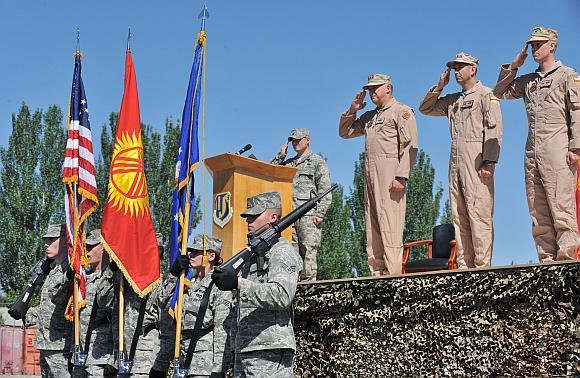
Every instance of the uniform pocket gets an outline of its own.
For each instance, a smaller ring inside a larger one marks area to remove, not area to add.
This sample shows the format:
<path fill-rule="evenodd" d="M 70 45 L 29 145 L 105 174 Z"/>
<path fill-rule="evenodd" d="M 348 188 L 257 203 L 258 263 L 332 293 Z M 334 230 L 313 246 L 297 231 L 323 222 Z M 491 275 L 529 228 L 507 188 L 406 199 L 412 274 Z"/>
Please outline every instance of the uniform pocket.
<path fill-rule="evenodd" d="M 570 101 L 573 106 L 574 110 L 580 109 L 580 86 L 573 86 L 569 88 L 569 93 Z"/>
<path fill-rule="evenodd" d="M 411 138 L 408 130 L 405 124 L 401 124 L 398 129 L 399 133 L 399 139 L 402 146 L 406 146 L 411 142 Z"/>

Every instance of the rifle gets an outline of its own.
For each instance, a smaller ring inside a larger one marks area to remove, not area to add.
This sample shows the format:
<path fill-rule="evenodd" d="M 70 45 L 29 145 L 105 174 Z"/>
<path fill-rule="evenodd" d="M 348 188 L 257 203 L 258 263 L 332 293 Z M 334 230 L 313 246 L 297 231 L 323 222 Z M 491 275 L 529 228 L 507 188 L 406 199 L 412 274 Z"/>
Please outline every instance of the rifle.
<path fill-rule="evenodd" d="M 258 265 L 263 265 L 264 253 L 270 249 L 278 240 L 284 230 L 303 216 L 309 211 L 314 208 L 321 199 L 339 186 L 335 184 L 317 196 L 310 199 L 277 221 L 268 225 L 268 228 L 257 235 L 248 234 L 248 244 L 244 249 L 236 254 L 223 264 L 215 268 L 217 270 L 223 270 L 232 269 L 237 273 L 241 270 L 243 266 L 254 254 L 258 254 Z"/>
<path fill-rule="evenodd" d="M 38 261 L 30 273 L 30 277 L 26 287 L 15 302 L 13 303 L 8 312 L 10 316 L 16 320 L 23 319 L 29 308 L 29 303 L 34 292 L 37 287 L 41 287 L 51 269 L 52 260 L 47 257 L 42 260 Z"/>

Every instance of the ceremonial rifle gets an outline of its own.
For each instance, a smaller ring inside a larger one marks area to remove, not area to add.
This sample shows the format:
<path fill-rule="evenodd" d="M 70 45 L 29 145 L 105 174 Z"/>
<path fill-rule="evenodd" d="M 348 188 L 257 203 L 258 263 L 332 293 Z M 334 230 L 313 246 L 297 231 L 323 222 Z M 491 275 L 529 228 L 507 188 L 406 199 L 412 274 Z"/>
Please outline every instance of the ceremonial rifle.
<path fill-rule="evenodd" d="M 29 308 L 29 303 L 36 288 L 41 287 L 51 269 L 52 260 L 47 257 L 37 262 L 37 263 L 31 271 L 29 280 L 25 289 L 24 290 L 10 308 L 8 312 L 10 316 L 16 320 L 23 319 L 25 316 Z"/>
<path fill-rule="evenodd" d="M 272 245 L 276 243 L 281 234 L 284 230 L 303 216 L 309 211 L 314 208 L 321 199 L 339 186 L 335 184 L 317 196 L 312 198 L 295 209 L 287 215 L 276 222 L 266 225 L 269 227 L 257 235 L 248 234 L 248 244 L 244 249 L 233 256 L 226 262 L 220 266 L 215 268 L 217 270 L 223 270 L 232 269 L 236 272 L 239 272 L 243 266 L 254 254 L 258 253 L 258 265 L 263 264 L 260 260 L 264 258 L 263 253 L 269 250 Z"/>

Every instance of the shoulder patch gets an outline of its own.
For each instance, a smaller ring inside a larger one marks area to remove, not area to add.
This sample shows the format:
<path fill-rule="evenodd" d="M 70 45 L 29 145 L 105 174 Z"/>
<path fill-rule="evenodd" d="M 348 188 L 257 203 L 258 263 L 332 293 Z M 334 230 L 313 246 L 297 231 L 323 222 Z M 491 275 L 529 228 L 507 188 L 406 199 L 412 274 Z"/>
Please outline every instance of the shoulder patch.
<path fill-rule="evenodd" d="M 492 102 L 496 102 L 498 103 L 500 102 L 499 98 L 498 98 L 492 94 L 490 97 L 490 101 Z"/>
<path fill-rule="evenodd" d="M 406 120 L 410 118 L 411 114 L 409 111 L 410 110 L 404 110 L 402 114 L 402 118 Z"/>
<path fill-rule="evenodd" d="M 578 76 L 575 76 L 573 80 L 575 85 L 580 85 L 580 75 L 576 75 Z"/>

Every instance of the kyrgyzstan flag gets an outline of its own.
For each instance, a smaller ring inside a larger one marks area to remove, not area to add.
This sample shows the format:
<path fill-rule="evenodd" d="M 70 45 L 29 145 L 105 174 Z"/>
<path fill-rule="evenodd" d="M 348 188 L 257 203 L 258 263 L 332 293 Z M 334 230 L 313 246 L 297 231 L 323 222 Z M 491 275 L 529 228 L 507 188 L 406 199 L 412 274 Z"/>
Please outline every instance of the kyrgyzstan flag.
<path fill-rule="evenodd" d="M 108 185 L 108 195 L 102 219 L 101 236 L 103 245 L 138 295 L 142 298 L 156 287 L 160 281 L 160 263 L 157 242 L 149 205 L 147 185 L 144 169 L 143 147 L 141 134 L 139 105 L 136 78 L 130 49 L 126 53 L 124 91 L 113 149 Z"/>

